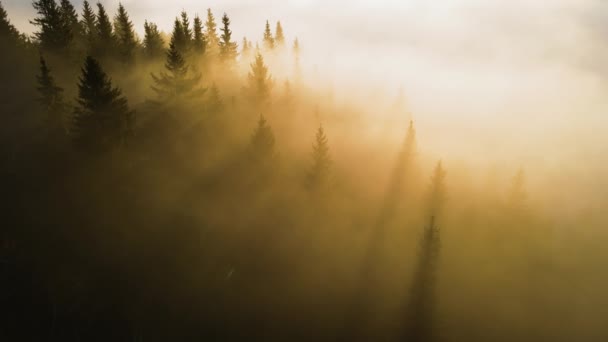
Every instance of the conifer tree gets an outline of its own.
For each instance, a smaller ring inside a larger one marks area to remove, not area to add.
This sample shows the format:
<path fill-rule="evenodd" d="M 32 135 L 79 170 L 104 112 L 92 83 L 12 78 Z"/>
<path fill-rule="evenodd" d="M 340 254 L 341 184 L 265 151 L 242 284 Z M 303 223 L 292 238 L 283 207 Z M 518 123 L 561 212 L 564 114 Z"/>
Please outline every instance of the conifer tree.
<path fill-rule="evenodd" d="M 285 39 L 283 29 L 280 21 L 278 21 L 276 25 L 275 34 L 275 38 L 276 46 L 280 48 L 282 48 L 285 44 Z"/>
<path fill-rule="evenodd" d="M 165 64 L 165 71 L 162 71 L 159 76 L 152 74 L 154 85 L 152 88 L 157 94 L 161 102 L 166 103 L 179 104 L 180 100 L 191 99 L 197 96 L 202 96 L 207 89 L 197 87 L 202 76 L 198 73 L 194 73 L 190 72 L 189 68 L 184 59 L 176 47 L 175 42 L 175 38 L 171 42 L 169 50 L 167 53 L 167 60 Z"/>
<path fill-rule="evenodd" d="M 183 26 L 182 22 L 179 18 L 175 18 L 173 30 L 171 37 L 171 42 L 174 46 L 176 50 L 182 58 L 186 58 L 188 42 Z"/>
<path fill-rule="evenodd" d="M 97 39 L 97 19 L 95 14 L 89 2 L 85 0 L 83 4 L 83 8 L 81 25 L 82 27 L 87 53 L 92 53 L 96 45 Z"/>
<path fill-rule="evenodd" d="M 134 112 L 129 109 L 127 100 L 122 94 L 121 90 L 112 86 L 111 81 L 96 60 L 88 56 L 83 67 L 78 87 L 79 91 L 77 100 L 78 104 L 74 111 L 71 133 L 76 147 L 86 152 L 94 154 L 101 153 L 123 145 L 132 134 L 134 122 Z"/>
<path fill-rule="evenodd" d="M 294 77 L 297 83 L 301 82 L 302 74 L 300 60 L 301 49 L 300 46 L 298 38 L 297 37 L 294 41 L 293 48 L 292 47 L 294 59 Z"/>
<path fill-rule="evenodd" d="M 66 51 L 72 39 L 72 35 L 69 27 L 64 20 L 61 9 L 54 0 L 38 0 L 33 3 L 34 10 L 36 10 L 38 15 L 31 23 L 40 29 L 34 35 L 39 42 L 42 49 L 48 51 L 57 53 Z"/>
<path fill-rule="evenodd" d="M 246 37 L 243 37 L 241 52 L 242 60 L 247 61 L 248 61 L 251 55 L 252 49 L 251 44 Z"/>
<path fill-rule="evenodd" d="M 263 115 L 260 115 L 260 119 L 251 139 L 250 148 L 252 161 L 258 165 L 267 165 L 274 158 L 275 152 L 274 153 L 275 145 L 275 138 L 272 130 L 265 119 Z"/>
<path fill-rule="evenodd" d="M 110 54 L 110 52 L 113 52 L 116 45 L 115 38 L 111 22 L 109 17 L 104 7 L 101 3 L 97 3 L 98 10 L 97 17 L 96 25 L 97 37 L 97 45 L 95 51 L 97 56 L 104 57 Z"/>
<path fill-rule="evenodd" d="M 115 17 L 114 22 L 114 29 L 119 56 L 123 63 L 129 64 L 134 61 L 136 49 L 138 44 L 132 23 L 126 10 L 122 3 L 119 3 L 118 12 Z"/>
<path fill-rule="evenodd" d="M 213 59 L 217 57 L 219 53 L 219 38 L 217 32 L 217 25 L 213 14 L 210 8 L 207 11 L 207 19 L 205 23 L 206 29 L 205 35 L 207 42 L 207 55 Z"/>
<path fill-rule="evenodd" d="M 264 48 L 268 51 L 273 50 L 275 46 L 275 40 L 273 37 L 270 26 L 270 25 L 267 19 L 266 23 L 263 38 Z"/>
<path fill-rule="evenodd" d="M 7 14 L 1 2 L 0 3 L 0 43 L 3 46 L 8 43 L 15 43 L 19 39 L 20 35 L 18 31 L 15 26 L 11 24 Z"/>
<path fill-rule="evenodd" d="M 156 24 L 145 21 L 144 26 L 144 30 L 145 34 L 143 44 L 144 51 L 144 55 L 148 58 L 153 60 L 155 59 L 162 58 L 164 54 L 164 43 L 161 35 Z"/>
<path fill-rule="evenodd" d="M 436 298 L 435 291 L 436 276 L 440 249 L 440 230 L 437 224 L 437 220 L 442 208 L 445 198 L 445 171 L 439 161 L 432 175 L 429 193 L 429 224 L 424 228 L 419 247 L 418 262 L 416 266 L 410 293 L 409 304 L 406 309 L 407 310 L 404 341 L 432 341 L 434 332 L 434 310 Z"/>
<path fill-rule="evenodd" d="M 270 95 L 272 87 L 272 80 L 268 68 L 264 62 L 263 56 L 258 51 L 254 62 L 250 64 L 251 69 L 248 75 L 248 88 L 250 97 L 255 104 L 266 104 L 270 99 Z"/>
<path fill-rule="evenodd" d="M 328 140 L 322 126 L 320 126 L 317 131 L 312 153 L 312 166 L 308 173 L 306 183 L 310 190 L 318 190 L 328 185 L 330 175 L 330 171 L 332 162 L 329 153 L 329 149 Z"/>
<path fill-rule="evenodd" d="M 207 100 L 207 108 L 210 113 L 219 113 L 223 111 L 224 105 L 220 95 L 219 90 L 216 84 L 214 82 L 211 87 L 209 92 L 209 96 Z"/>
<path fill-rule="evenodd" d="M 61 0 L 60 5 L 60 11 L 63 23 L 66 32 L 69 32 L 70 38 L 71 41 L 79 39 L 81 34 L 81 27 L 78 19 L 78 15 L 74 7 L 69 0 Z"/>
<path fill-rule="evenodd" d="M 193 46 L 194 52 L 200 55 L 204 55 L 206 50 L 207 42 L 206 38 L 203 32 L 203 24 L 201 19 L 197 14 L 194 19 L 193 26 Z"/>
<path fill-rule="evenodd" d="M 39 101 L 46 113 L 46 124 L 50 132 L 57 133 L 64 131 L 63 118 L 65 107 L 62 94 L 63 94 L 63 88 L 58 87 L 44 58 L 40 55 L 40 72 L 37 76 L 38 85 L 37 89 L 40 95 Z"/>
<path fill-rule="evenodd" d="M 238 53 L 237 48 L 238 50 L 237 44 L 231 40 L 232 32 L 230 29 L 230 19 L 225 12 L 222 18 L 223 27 L 221 28 L 222 33 L 220 43 L 220 57 L 222 62 L 230 64 L 235 62 Z"/>
<path fill-rule="evenodd" d="M 192 31 L 190 27 L 190 23 L 189 18 L 187 12 L 183 11 L 181 13 L 181 21 L 184 37 L 186 44 L 186 48 L 189 49 L 190 47 L 191 42 L 193 38 L 193 34 Z"/>

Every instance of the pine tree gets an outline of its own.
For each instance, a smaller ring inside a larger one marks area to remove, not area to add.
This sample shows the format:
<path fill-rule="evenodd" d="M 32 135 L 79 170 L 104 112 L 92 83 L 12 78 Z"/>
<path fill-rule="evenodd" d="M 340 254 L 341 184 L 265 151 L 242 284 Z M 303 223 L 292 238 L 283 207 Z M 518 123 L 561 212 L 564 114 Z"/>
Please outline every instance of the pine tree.
<path fill-rule="evenodd" d="M 81 28 L 78 18 L 78 15 L 74 7 L 69 0 L 61 0 L 60 5 L 60 11 L 65 31 L 69 33 L 70 37 L 70 41 L 80 39 L 82 26 Z"/>
<path fill-rule="evenodd" d="M 330 172 L 332 162 L 329 153 L 329 149 L 328 140 L 321 125 L 317 130 L 315 142 L 313 145 L 312 158 L 312 166 L 308 173 L 306 183 L 310 190 L 318 190 L 328 185 L 329 182 Z"/>
<path fill-rule="evenodd" d="M 268 51 L 270 51 L 274 49 L 275 45 L 275 41 L 272 34 L 268 20 L 266 22 L 265 29 L 263 37 L 264 48 Z"/>
<path fill-rule="evenodd" d="M 404 340 L 411 341 L 429 341 L 433 340 L 434 326 L 433 321 L 434 317 L 436 276 L 440 249 L 440 229 L 436 223 L 445 199 L 445 171 L 439 161 L 431 179 L 429 205 L 429 223 L 425 228 L 420 242 L 418 259 L 410 292 L 409 304 L 407 308 Z"/>
<path fill-rule="evenodd" d="M 209 92 L 209 96 L 207 100 L 207 108 L 208 112 L 213 113 L 219 113 L 223 111 L 224 105 L 220 95 L 219 90 L 216 84 L 214 82 L 211 87 Z"/>
<path fill-rule="evenodd" d="M 202 21 L 197 14 L 194 19 L 193 32 L 193 46 L 194 52 L 200 55 L 204 55 L 206 50 L 207 42 L 206 38 L 203 32 L 203 25 Z"/>
<path fill-rule="evenodd" d="M 7 13 L 4 8 L 0 1 L 0 43 L 3 47 L 6 44 L 12 44 L 16 42 L 20 37 L 19 33 L 15 26 L 10 23 Z"/>
<path fill-rule="evenodd" d="M 89 2 L 85 0 L 83 4 L 83 9 L 81 25 L 83 30 L 83 35 L 85 39 L 86 43 L 86 50 L 89 54 L 93 52 L 97 43 L 97 19 L 95 14 Z"/>
<path fill-rule="evenodd" d="M 251 44 L 247 39 L 246 37 L 243 37 L 242 45 L 241 50 L 242 61 L 248 61 L 251 56 L 252 49 Z"/>
<path fill-rule="evenodd" d="M 65 104 L 63 100 L 63 89 L 57 86 L 55 81 L 51 74 L 51 70 L 49 69 L 45 60 L 41 55 L 40 58 L 40 72 L 37 76 L 38 85 L 37 89 L 40 95 L 39 101 L 46 113 L 46 125 L 51 133 L 56 134 L 60 132 L 64 132 L 63 116 L 65 108 Z"/>
<path fill-rule="evenodd" d="M 171 42 L 174 46 L 176 50 L 184 59 L 187 53 L 187 49 L 188 43 L 186 35 L 184 31 L 183 24 L 179 18 L 175 18 L 173 30 L 171 37 Z"/>
<path fill-rule="evenodd" d="M 283 29 L 280 21 L 278 21 L 276 25 L 275 34 L 275 38 L 276 46 L 280 48 L 282 48 L 285 44 L 285 39 Z"/>
<path fill-rule="evenodd" d="M 296 81 L 296 83 L 300 83 L 302 78 L 302 72 L 301 68 L 300 59 L 301 50 L 298 38 L 297 37 L 294 41 L 293 48 L 292 47 L 294 59 L 294 77 Z"/>
<path fill-rule="evenodd" d="M 33 6 L 39 16 L 30 22 L 40 29 L 34 35 L 39 42 L 42 49 L 48 51 L 58 53 L 67 51 L 67 49 L 72 39 L 72 35 L 69 27 L 64 21 L 61 9 L 54 0 L 39 0 L 33 2 Z"/>
<path fill-rule="evenodd" d="M 221 30 L 222 32 L 220 44 L 220 57 L 223 63 L 233 64 L 236 60 L 238 48 L 236 43 L 231 41 L 232 32 L 229 27 L 230 25 L 230 19 L 225 12 L 222 19 L 223 26 Z"/>
<path fill-rule="evenodd" d="M 260 115 L 260 119 L 251 139 L 250 148 L 252 160 L 254 164 L 265 166 L 274 158 L 275 154 L 274 150 L 275 148 L 275 138 L 272 130 L 265 119 L 263 115 Z"/>
<path fill-rule="evenodd" d="M 77 100 L 78 104 L 74 111 L 72 128 L 71 133 L 76 147 L 86 152 L 95 154 L 104 152 L 116 147 L 122 146 L 132 134 L 134 122 L 134 112 L 129 109 L 127 100 L 119 89 L 113 87 L 111 81 L 96 60 L 88 56 L 83 67 L 78 87 L 79 93 Z"/>
<path fill-rule="evenodd" d="M 155 85 L 152 88 L 157 94 L 161 102 L 177 104 L 181 101 L 203 95 L 206 89 L 197 87 L 202 76 L 197 73 L 191 73 L 184 59 L 176 47 L 174 39 L 171 42 L 169 50 L 167 53 L 167 60 L 165 66 L 166 70 L 161 72 L 159 76 L 151 74 Z"/>
<path fill-rule="evenodd" d="M 187 12 L 183 11 L 181 13 L 181 20 L 182 28 L 186 45 L 186 49 L 188 49 L 189 50 L 191 42 L 193 38 L 193 34 L 191 29 L 190 27 L 190 23 L 189 18 Z"/>
<path fill-rule="evenodd" d="M 138 44 L 135 33 L 133 29 L 133 25 L 125 8 L 121 3 L 119 3 L 118 12 L 115 17 L 114 22 L 114 28 L 119 56 L 123 63 L 130 64 L 134 62 L 135 54 Z"/>
<path fill-rule="evenodd" d="M 254 62 L 250 64 L 251 69 L 248 75 L 248 86 L 249 94 L 253 102 L 257 104 L 266 104 L 270 99 L 270 95 L 272 87 L 272 79 L 269 73 L 268 67 L 266 66 L 262 55 L 258 51 Z"/>
<path fill-rule="evenodd" d="M 205 24 L 206 28 L 205 34 L 207 41 L 207 55 L 213 59 L 217 57 L 219 53 L 219 38 L 217 32 L 217 25 L 213 14 L 210 8 L 207 11 L 207 19 Z"/>
<path fill-rule="evenodd" d="M 144 25 L 144 29 L 145 33 L 143 44 L 144 51 L 144 55 L 148 58 L 152 60 L 158 59 L 163 57 L 164 52 L 164 43 L 161 35 L 156 24 L 145 21 Z"/>
<path fill-rule="evenodd" d="M 109 17 L 104 7 L 101 3 L 97 3 L 98 10 L 97 17 L 96 25 L 97 37 L 97 45 L 95 49 L 95 53 L 97 56 L 104 57 L 108 55 L 114 51 L 116 45 L 115 38 L 111 22 Z"/>

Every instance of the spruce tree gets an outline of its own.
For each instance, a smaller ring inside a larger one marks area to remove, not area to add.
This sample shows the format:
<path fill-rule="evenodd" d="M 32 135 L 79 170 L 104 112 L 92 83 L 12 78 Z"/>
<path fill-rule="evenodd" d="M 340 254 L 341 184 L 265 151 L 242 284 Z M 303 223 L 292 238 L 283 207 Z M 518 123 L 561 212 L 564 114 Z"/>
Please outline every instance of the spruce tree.
<path fill-rule="evenodd" d="M 152 74 L 154 85 L 152 88 L 158 95 L 160 102 L 165 103 L 177 104 L 186 99 L 191 99 L 197 96 L 202 96 L 207 89 L 197 87 L 202 76 L 198 73 L 194 73 L 190 72 L 189 68 L 184 59 L 176 47 L 175 42 L 175 38 L 171 42 L 169 50 L 167 53 L 167 60 L 165 64 L 165 71 L 162 71 L 159 76 Z"/>
<path fill-rule="evenodd" d="M 156 24 L 145 21 L 144 26 L 145 35 L 143 43 L 144 55 L 148 58 L 152 60 L 158 59 L 163 57 L 165 49 L 164 48 L 164 43 L 161 35 Z"/>
<path fill-rule="evenodd" d="M 83 4 L 83 8 L 81 25 L 83 30 L 83 35 L 85 40 L 86 48 L 87 53 L 93 53 L 96 45 L 97 39 L 97 19 L 95 14 L 89 2 L 85 0 Z"/>
<path fill-rule="evenodd" d="M 413 281 L 410 291 L 409 304 L 406 308 L 406 320 L 404 341 L 432 341 L 434 331 L 434 309 L 436 300 L 435 289 L 440 247 L 440 230 L 437 223 L 445 198 L 445 179 L 446 173 L 439 161 L 431 178 L 431 183 L 429 191 L 429 221 L 423 232 L 419 246 L 418 261 L 414 272 Z"/>
<path fill-rule="evenodd" d="M 266 166 L 271 162 L 275 155 L 275 138 L 272 130 L 265 119 L 263 115 L 260 115 L 260 119 L 251 139 L 250 148 L 250 155 L 254 164 L 258 166 Z"/>
<path fill-rule="evenodd" d="M 60 5 L 60 11 L 65 31 L 69 33 L 70 37 L 70 41 L 78 40 L 81 37 L 82 29 L 78 19 L 78 15 L 74 7 L 69 0 L 61 0 Z"/>
<path fill-rule="evenodd" d="M 212 59 L 217 57 L 219 53 L 219 38 L 217 32 L 217 25 L 213 14 L 210 8 L 207 11 L 207 19 L 205 23 L 206 29 L 205 35 L 207 40 L 207 55 Z"/>
<path fill-rule="evenodd" d="M 20 37 L 19 33 L 15 26 L 11 24 L 7 14 L 1 2 L 0 3 L 0 43 L 3 46 L 15 43 Z"/>
<path fill-rule="evenodd" d="M 72 35 L 68 24 L 65 24 L 61 9 L 54 0 L 38 0 L 33 2 L 33 6 L 38 15 L 31 23 L 39 28 L 39 30 L 33 34 L 38 41 L 42 50 L 58 53 L 66 51 L 72 39 Z"/>
<path fill-rule="evenodd" d="M 114 33 L 110 19 L 104 7 L 101 3 L 97 3 L 98 10 L 97 17 L 96 25 L 97 37 L 97 45 L 95 50 L 96 56 L 104 57 L 110 54 L 110 52 L 113 52 L 116 46 Z"/>
<path fill-rule="evenodd" d="M 282 48 L 285 44 L 285 39 L 283 29 L 280 21 L 278 21 L 276 25 L 275 34 L 275 38 L 276 46 L 280 48 Z"/>
<path fill-rule="evenodd" d="M 172 35 L 171 36 L 171 42 L 176 50 L 180 55 L 181 57 L 185 58 L 187 51 L 188 42 L 183 26 L 182 22 L 179 18 L 175 18 Z"/>
<path fill-rule="evenodd" d="M 231 40 L 232 33 L 230 29 L 230 19 L 225 12 L 222 19 L 223 26 L 221 30 L 222 32 L 220 44 L 220 57 L 222 62 L 230 64 L 235 63 L 238 52 L 238 48 L 236 43 Z"/>
<path fill-rule="evenodd" d="M 249 95 L 255 104 L 266 104 L 270 99 L 272 84 L 272 80 L 268 68 L 264 62 L 263 56 L 258 51 L 254 62 L 250 64 L 251 69 L 248 75 L 248 87 Z"/>
<path fill-rule="evenodd" d="M 132 134 L 134 126 L 134 112 L 129 109 L 127 101 L 120 89 L 113 87 L 111 81 L 96 60 L 88 56 L 83 67 L 78 87 L 79 91 L 77 100 L 78 104 L 74 111 L 72 128 L 71 132 L 75 146 L 79 149 L 92 154 L 101 153 L 123 145 Z"/>
<path fill-rule="evenodd" d="M 190 48 L 191 42 L 193 38 L 193 33 L 190 27 L 190 23 L 189 18 L 187 12 L 183 11 L 181 13 L 181 21 L 183 33 L 186 45 L 186 49 L 189 50 Z"/>
<path fill-rule="evenodd" d="M 202 21 L 197 14 L 194 19 L 193 26 L 193 44 L 192 42 L 194 52 L 199 55 L 204 55 L 206 50 L 207 42 L 206 38 L 203 32 L 203 25 Z"/>
<path fill-rule="evenodd" d="M 270 25 L 267 19 L 266 23 L 263 38 L 264 48 L 268 51 L 270 51 L 274 49 L 275 45 L 275 40 L 273 37 L 270 26 Z"/>
<path fill-rule="evenodd" d="M 122 3 L 119 3 L 118 11 L 114 20 L 114 28 L 119 57 L 123 63 L 130 64 L 134 62 L 135 54 L 138 44 L 132 23 L 126 10 Z"/>
<path fill-rule="evenodd" d="M 37 76 L 37 81 L 38 85 L 37 89 L 40 95 L 39 102 L 45 111 L 46 113 L 46 126 L 52 134 L 64 133 L 64 129 L 63 116 L 65 108 L 65 104 L 63 100 L 63 88 L 58 87 L 44 58 L 40 55 L 40 72 Z"/>
<path fill-rule="evenodd" d="M 328 140 L 322 126 L 320 126 L 317 131 L 312 153 L 312 166 L 308 173 L 306 183 L 310 190 L 318 190 L 328 185 L 330 176 L 330 171 L 332 162 L 330 158 Z"/>

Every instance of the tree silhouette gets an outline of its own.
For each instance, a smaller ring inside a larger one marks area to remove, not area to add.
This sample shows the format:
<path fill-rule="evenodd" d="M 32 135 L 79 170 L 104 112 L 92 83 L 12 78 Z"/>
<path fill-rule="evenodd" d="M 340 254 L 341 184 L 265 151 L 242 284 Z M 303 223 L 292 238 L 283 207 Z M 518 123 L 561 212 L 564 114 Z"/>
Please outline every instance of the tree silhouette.
<path fill-rule="evenodd" d="M 60 8 L 59 8 L 63 24 L 65 31 L 69 33 L 69 38 L 70 42 L 79 41 L 81 37 L 82 27 L 81 27 L 78 19 L 78 15 L 74 7 L 69 0 L 61 0 L 60 3 Z"/>
<path fill-rule="evenodd" d="M 181 19 L 182 28 L 186 44 L 186 48 L 189 49 L 190 47 L 191 42 L 193 38 L 193 33 L 190 27 L 190 21 L 187 12 L 183 11 L 180 13 Z"/>
<path fill-rule="evenodd" d="M 114 28 L 119 56 L 123 63 L 129 64 L 133 63 L 138 44 L 135 33 L 133 29 L 133 25 L 125 8 L 120 2 L 114 22 Z"/>
<path fill-rule="evenodd" d="M 206 50 L 207 45 L 207 41 L 205 36 L 203 32 L 203 24 L 201 19 L 197 14 L 194 19 L 193 32 L 193 46 L 194 52 L 200 55 L 204 55 Z"/>
<path fill-rule="evenodd" d="M 7 43 L 15 43 L 19 39 L 20 35 L 18 31 L 15 26 L 10 23 L 7 13 L 4 8 L 0 1 L 0 44 L 4 45 Z"/>
<path fill-rule="evenodd" d="M 134 112 L 129 109 L 127 100 L 119 89 L 113 87 L 111 81 L 96 60 L 88 56 L 83 67 L 78 87 L 79 91 L 77 100 L 78 104 L 74 111 L 71 133 L 76 147 L 81 150 L 93 154 L 102 153 L 116 147 L 123 146 L 133 131 L 134 121 Z"/>
<path fill-rule="evenodd" d="M 422 234 L 419 246 L 418 262 L 414 272 L 413 281 L 409 296 L 409 301 L 406 310 L 405 341 L 431 341 L 434 336 L 434 310 L 436 299 L 435 291 L 436 279 L 440 249 L 440 230 L 437 223 L 446 195 L 445 179 L 446 173 L 440 160 L 436 166 L 432 176 L 429 192 L 428 213 L 429 221 Z"/>
<path fill-rule="evenodd" d="M 253 63 L 251 63 L 251 69 L 248 75 L 248 88 L 250 97 L 255 104 L 267 104 L 269 100 L 272 87 L 272 79 L 269 73 L 268 67 L 266 66 L 262 55 L 258 52 Z"/>
<path fill-rule="evenodd" d="M 187 52 L 188 44 L 188 40 L 185 33 L 182 22 L 179 18 L 175 18 L 173 29 L 171 37 L 171 43 L 174 47 L 181 57 L 185 58 Z"/>
<path fill-rule="evenodd" d="M 97 27 L 97 19 L 93 9 L 88 1 L 85 0 L 83 3 L 83 8 L 81 26 L 83 31 L 82 33 L 84 37 L 86 46 L 86 51 L 90 54 L 94 52 L 95 47 L 97 43 L 97 34 L 98 36 Z"/>
<path fill-rule="evenodd" d="M 251 157 L 254 164 L 259 165 L 267 166 L 270 161 L 274 158 L 275 138 L 272 130 L 265 119 L 263 115 L 260 115 L 260 119 L 251 139 L 250 147 Z"/>
<path fill-rule="evenodd" d="M 275 32 L 275 38 L 276 46 L 280 48 L 282 48 L 285 44 L 285 39 L 283 29 L 280 21 L 277 21 Z"/>
<path fill-rule="evenodd" d="M 58 87 L 44 58 L 40 55 L 40 72 L 37 76 L 38 85 L 37 89 L 40 95 L 39 101 L 46 113 L 46 126 L 51 134 L 55 137 L 59 134 L 65 133 L 63 117 L 65 109 L 65 104 L 63 100 L 63 88 Z"/>
<path fill-rule="evenodd" d="M 95 50 L 95 54 L 100 57 L 105 57 L 110 55 L 114 50 L 116 45 L 115 38 L 111 22 L 109 17 L 104 7 L 101 3 L 97 3 L 98 10 L 97 17 L 96 25 L 97 35 L 97 45 Z"/>
<path fill-rule="evenodd" d="M 231 40 L 232 32 L 230 29 L 230 19 L 225 12 L 222 18 L 222 22 L 223 26 L 221 30 L 222 32 L 221 39 L 219 44 L 220 48 L 220 57 L 223 62 L 232 65 L 236 60 L 238 53 L 238 48 L 236 43 Z"/>
<path fill-rule="evenodd" d="M 205 23 L 206 29 L 205 36 L 207 40 L 207 54 L 211 60 L 215 59 L 219 53 L 219 39 L 217 31 L 217 25 L 213 14 L 210 8 L 207 11 L 207 18 Z"/>
<path fill-rule="evenodd" d="M 162 57 L 165 51 L 164 47 L 164 43 L 161 35 L 156 24 L 145 21 L 144 26 L 144 32 L 145 32 L 143 44 L 144 53 L 147 58 L 154 60 Z"/>
<path fill-rule="evenodd" d="M 198 87 L 201 77 L 200 73 L 194 73 L 190 72 L 189 68 L 184 59 L 176 47 L 175 40 L 173 36 L 167 56 L 165 67 L 165 71 L 162 71 L 159 76 L 152 74 L 154 85 L 152 88 L 157 94 L 161 102 L 179 104 L 179 100 L 191 99 L 196 96 L 202 96 L 206 90 Z"/>
<path fill-rule="evenodd" d="M 273 37 L 268 19 L 266 22 L 263 38 L 264 48 L 268 51 L 273 50 L 275 46 L 275 40 Z"/>
<path fill-rule="evenodd" d="M 219 90 L 216 84 L 214 82 L 210 88 L 209 95 L 207 101 L 207 106 L 206 104 L 207 110 L 211 113 L 219 113 L 223 111 L 224 106 L 223 101 L 220 95 Z"/>
<path fill-rule="evenodd" d="M 34 10 L 36 9 L 38 16 L 30 22 L 40 29 L 34 34 L 40 45 L 43 50 L 56 53 L 66 52 L 73 37 L 68 23 L 64 21 L 64 16 L 61 9 L 54 0 L 38 0 L 33 3 Z"/>
<path fill-rule="evenodd" d="M 317 130 L 315 142 L 313 145 L 312 158 L 312 166 L 308 173 L 306 183 L 309 189 L 313 190 L 317 190 L 327 186 L 329 182 L 331 165 L 332 163 L 329 150 L 328 140 L 321 125 Z"/>
<path fill-rule="evenodd" d="M 241 57 L 242 57 L 241 61 L 248 61 L 251 56 L 252 49 L 251 44 L 246 37 L 243 37 L 241 49 Z"/>

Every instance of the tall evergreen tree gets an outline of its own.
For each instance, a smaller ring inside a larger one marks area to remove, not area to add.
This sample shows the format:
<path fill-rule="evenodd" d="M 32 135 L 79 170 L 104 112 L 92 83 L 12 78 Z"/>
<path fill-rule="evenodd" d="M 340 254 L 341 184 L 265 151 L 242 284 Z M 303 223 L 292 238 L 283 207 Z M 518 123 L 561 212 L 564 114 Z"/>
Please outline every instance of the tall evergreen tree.
<path fill-rule="evenodd" d="M 207 18 L 205 23 L 206 29 L 205 35 L 207 40 L 207 55 L 213 59 L 217 57 L 219 53 L 219 39 L 217 31 L 217 25 L 213 14 L 210 8 L 207 11 Z"/>
<path fill-rule="evenodd" d="M 102 57 L 109 55 L 109 53 L 114 51 L 116 45 L 115 38 L 112 26 L 110 19 L 104 7 L 101 3 L 97 3 L 98 10 L 97 17 L 96 25 L 97 37 L 97 45 L 95 50 L 95 54 Z"/>
<path fill-rule="evenodd" d="M 190 72 L 189 68 L 184 59 L 176 47 L 174 39 L 172 40 L 169 51 L 167 53 L 167 60 L 165 66 L 166 70 L 161 72 L 159 76 L 152 74 L 154 85 L 152 88 L 157 94 L 161 102 L 166 103 L 178 104 L 181 101 L 203 95 L 206 89 L 198 87 L 201 77 L 200 73 L 194 73 Z"/>
<path fill-rule="evenodd" d="M 64 31 L 69 32 L 71 41 L 75 40 L 80 39 L 82 32 L 82 28 L 78 19 L 78 15 L 75 8 L 69 0 L 61 0 L 60 5 L 60 11 L 62 20 L 65 27 Z"/>
<path fill-rule="evenodd" d="M 183 11 L 181 13 L 181 21 L 184 37 L 186 44 L 186 48 L 189 49 L 190 47 L 191 42 L 193 38 L 193 33 L 191 28 L 190 27 L 190 23 L 189 18 L 187 12 Z"/>
<path fill-rule="evenodd" d="M 301 50 L 298 38 L 297 37 L 294 41 L 292 50 L 294 58 L 294 77 L 296 81 L 296 83 L 300 83 L 302 78 L 302 73 L 300 60 Z"/>
<path fill-rule="evenodd" d="M 145 32 L 143 44 L 144 54 L 147 58 L 151 59 L 155 59 L 162 58 L 164 54 L 164 44 L 163 39 L 158 28 L 156 24 L 145 21 L 144 26 L 144 32 Z"/>
<path fill-rule="evenodd" d="M 230 29 L 230 19 L 225 12 L 222 19 L 223 26 L 221 30 L 222 32 L 220 44 L 220 57 L 223 62 L 231 64 L 235 62 L 238 52 L 238 48 L 236 43 L 231 40 L 232 32 Z"/>
<path fill-rule="evenodd" d="M 83 4 L 83 8 L 81 25 L 82 27 L 87 53 L 93 53 L 94 50 L 97 43 L 97 34 L 98 36 L 97 27 L 97 19 L 93 9 L 88 1 L 85 0 Z"/>
<path fill-rule="evenodd" d="M 260 115 L 260 119 L 251 139 L 250 148 L 252 161 L 259 166 L 268 166 L 274 157 L 275 155 L 275 139 L 274 134 L 263 115 Z"/>
<path fill-rule="evenodd" d="M 19 33 L 15 26 L 11 24 L 7 14 L 1 2 L 0 3 L 0 44 L 4 45 L 9 43 L 11 44 L 17 41 L 20 37 Z"/>
<path fill-rule="evenodd" d="M 188 40 L 185 33 L 182 22 L 179 18 L 175 18 L 173 30 L 171 37 L 171 42 L 174 46 L 174 47 L 183 59 L 187 55 Z"/>
<path fill-rule="evenodd" d="M 138 44 L 132 23 L 126 10 L 122 3 L 119 3 L 118 11 L 114 20 L 114 29 L 119 56 L 123 63 L 129 64 L 133 62 L 135 57 L 135 54 Z"/>
<path fill-rule="evenodd" d="M 44 58 L 40 55 L 40 72 L 37 76 L 38 85 L 37 89 L 40 95 L 39 101 L 46 113 L 46 125 L 51 133 L 57 134 L 64 131 L 64 126 L 63 117 L 65 106 L 63 99 L 63 88 L 58 87 Z"/>
<path fill-rule="evenodd" d="M 251 56 L 252 50 L 251 44 L 246 37 L 243 37 L 241 49 L 241 53 L 242 61 L 248 61 Z"/>
<path fill-rule="evenodd" d="M 207 41 L 205 36 L 203 32 L 203 23 L 200 17 L 197 14 L 194 19 L 193 26 L 193 44 L 192 42 L 194 52 L 200 55 L 206 54 L 205 53 L 207 45 Z"/>
<path fill-rule="evenodd" d="M 306 183 L 310 190 L 318 190 L 328 185 L 330 176 L 330 171 L 332 162 L 330 158 L 328 140 L 321 125 L 317 130 L 315 142 L 313 145 L 312 158 L 312 166 L 308 173 Z"/>
<path fill-rule="evenodd" d="M 268 51 L 273 50 L 275 46 L 275 40 L 273 37 L 268 19 L 266 22 L 263 38 L 264 48 Z"/>
<path fill-rule="evenodd" d="M 282 48 L 285 44 L 285 39 L 283 29 L 280 21 L 277 21 L 275 32 L 275 38 L 276 46 L 280 48 Z"/>
<path fill-rule="evenodd" d="M 34 10 L 36 10 L 38 15 L 31 23 L 40 29 L 34 35 L 39 42 L 42 49 L 48 51 L 57 53 L 66 51 L 72 39 L 72 34 L 69 27 L 64 20 L 61 9 L 54 0 L 38 0 L 33 3 Z"/>
<path fill-rule="evenodd" d="M 78 104 L 74 111 L 72 128 L 71 133 L 76 147 L 86 152 L 95 154 L 104 152 L 116 147 L 123 146 L 132 133 L 134 127 L 134 112 L 129 109 L 127 100 L 119 89 L 112 86 L 111 81 L 96 60 L 88 56 L 83 67 L 78 87 L 79 91 L 77 100 Z"/>
<path fill-rule="evenodd" d="M 250 97 L 255 104 L 266 104 L 270 99 L 272 84 L 272 79 L 268 69 L 264 62 L 263 56 L 258 51 L 254 62 L 250 64 L 251 69 L 248 75 L 248 88 Z"/>
<path fill-rule="evenodd" d="M 434 310 L 436 299 L 435 291 L 436 277 L 440 248 L 440 230 L 437 224 L 437 220 L 445 200 L 445 178 L 446 174 L 441 162 L 438 162 L 431 179 L 429 202 L 429 221 L 423 232 L 419 247 L 418 262 L 416 266 L 410 293 L 409 304 L 406 308 L 406 320 L 404 341 L 432 341 L 434 332 Z"/>

